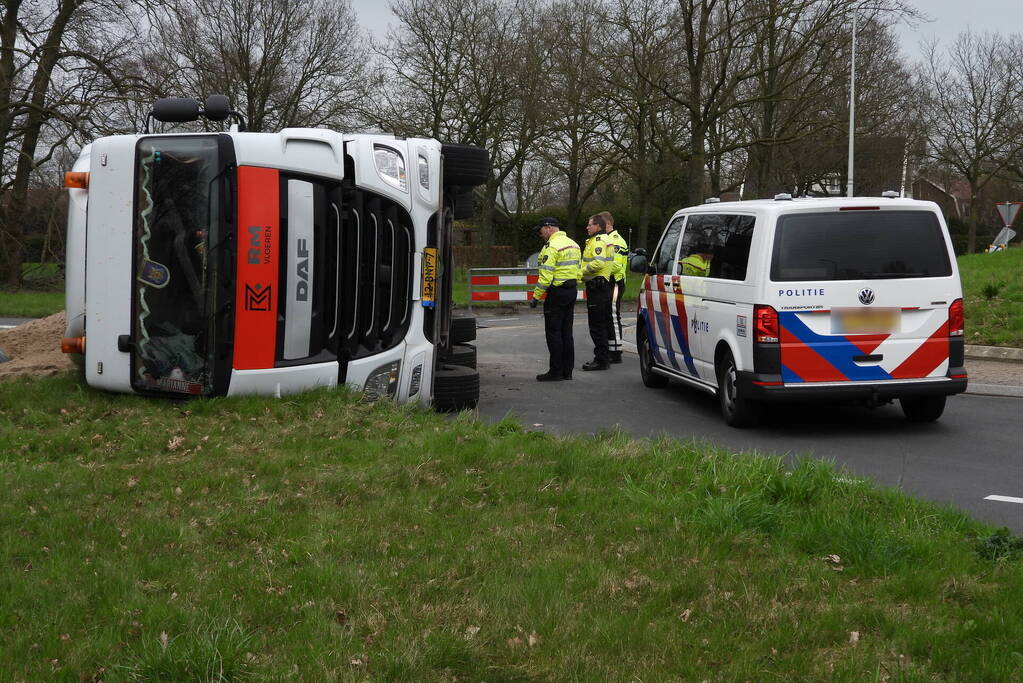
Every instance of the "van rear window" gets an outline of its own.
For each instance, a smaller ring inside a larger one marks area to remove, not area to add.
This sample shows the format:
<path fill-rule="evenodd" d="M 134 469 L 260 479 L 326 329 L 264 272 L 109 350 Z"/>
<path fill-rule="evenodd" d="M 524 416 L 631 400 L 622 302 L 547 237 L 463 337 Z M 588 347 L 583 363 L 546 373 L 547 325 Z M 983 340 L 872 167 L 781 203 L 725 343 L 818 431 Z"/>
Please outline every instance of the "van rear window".
<path fill-rule="evenodd" d="M 780 217 L 775 235 L 770 279 L 781 282 L 813 280 L 818 281 L 944 277 L 952 275 L 951 263 L 942 230 L 935 214 L 927 211 L 858 211 L 797 214 Z"/>

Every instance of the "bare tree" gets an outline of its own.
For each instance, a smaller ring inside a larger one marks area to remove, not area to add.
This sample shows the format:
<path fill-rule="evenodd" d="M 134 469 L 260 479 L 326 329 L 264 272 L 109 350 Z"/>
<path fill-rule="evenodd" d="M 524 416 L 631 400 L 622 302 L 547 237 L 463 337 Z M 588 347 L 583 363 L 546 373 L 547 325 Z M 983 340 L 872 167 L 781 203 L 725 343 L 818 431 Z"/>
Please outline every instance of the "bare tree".
<path fill-rule="evenodd" d="M 166 0 L 155 7 L 150 16 L 154 49 L 148 52 L 144 61 L 157 95 L 203 96 L 215 93 L 225 94 L 246 117 L 250 131 L 273 131 L 292 126 L 322 126 L 345 127 L 362 118 L 367 92 L 368 38 L 364 37 L 348 0 Z"/>
<path fill-rule="evenodd" d="M 34 173 L 51 159 L 75 135 L 88 127 L 90 114 L 124 88 L 124 81 L 117 72 L 119 62 L 125 58 L 130 42 L 121 28 L 132 5 L 97 0 L 57 0 L 27 3 L 20 0 L 2 0 L 0 16 L 0 240 L 4 245 L 0 268 L 0 280 L 11 286 L 20 286 L 25 252 L 25 231 L 21 211 L 25 205 Z"/>
<path fill-rule="evenodd" d="M 1019 114 L 1016 99 L 1023 84 L 1018 63 L 1010 42 L 998 34 L 978 35 L 965 31 L 943 56 L 935 43 L 928 47 L 923 81 L 928 93 L 921 115 L 926 119 L 926 136 L 931 157 L 937 162 L 956 170 L 970 185 L 967 250 L 971 253 L 976 250 L 976 236 L 980 210 L 977 199 L 982 189 L 1009 165 L 1017 163 L 1023 150 L 1023 139 L 1019 135 Z"/>

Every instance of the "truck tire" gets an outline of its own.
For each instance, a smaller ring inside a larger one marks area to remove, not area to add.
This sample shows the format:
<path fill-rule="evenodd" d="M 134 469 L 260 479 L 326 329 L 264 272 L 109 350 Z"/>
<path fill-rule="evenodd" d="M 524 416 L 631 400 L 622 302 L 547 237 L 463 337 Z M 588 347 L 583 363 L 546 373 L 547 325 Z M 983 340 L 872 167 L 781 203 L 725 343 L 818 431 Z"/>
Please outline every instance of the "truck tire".
<path fill-rule="evenodd" d="M 449 337 L 452 345 L 467 343 L 476 340 L 476 321 L 475 317 L 452 317 L 450 323 L 450 328 Z"/>
<path fill-rule="evenodd" d="M 434 371 L 433 390 L 433 405 L 436 410 L 444 412 L 450 412 L 473 409 L 477 406 L 479 398 L 480 382 L 478 371 L 472 368 L 454 365 L 441 365 Z"/>
<path fill-rule="evenodd" d="M 458 144 L 443 144 L 441 152 L 444 158 L 444 168 L 443 173 L 445 186 L 459 186 L 472 187 L 485 184 L 490 176 L 490 164 L 487 150 L 478 146 Z"/>
<path fill-rule="evenodd" d="M 473 192 L 470 188 L 466 190 L 457 192 L 453 196 L 453 205 L 452 216 L 454 220 L 463 220 L 473 218 L 475 211 L 475 205 Z"/>
<path fill-rule="evenodd" d="M 475 369 L 477 368 L 477 351 L 476 347 L 470 344 L 453 344 L 450 356 L 445 361 L 445 363 Z"/>

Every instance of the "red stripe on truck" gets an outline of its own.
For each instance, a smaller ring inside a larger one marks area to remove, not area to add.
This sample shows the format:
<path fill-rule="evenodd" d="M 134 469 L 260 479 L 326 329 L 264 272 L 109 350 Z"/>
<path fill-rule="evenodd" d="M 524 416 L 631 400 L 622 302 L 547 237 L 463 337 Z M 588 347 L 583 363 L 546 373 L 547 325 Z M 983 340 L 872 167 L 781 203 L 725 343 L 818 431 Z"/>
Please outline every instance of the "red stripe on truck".
<path fill-rule="evenodd" d="M 240 166 L 238 170 L 238 229 L 234 368 L 239 370 L 269 368 L 274 367 L 276 346 L 280 228 L 279 172 L 275 169 Z"/>

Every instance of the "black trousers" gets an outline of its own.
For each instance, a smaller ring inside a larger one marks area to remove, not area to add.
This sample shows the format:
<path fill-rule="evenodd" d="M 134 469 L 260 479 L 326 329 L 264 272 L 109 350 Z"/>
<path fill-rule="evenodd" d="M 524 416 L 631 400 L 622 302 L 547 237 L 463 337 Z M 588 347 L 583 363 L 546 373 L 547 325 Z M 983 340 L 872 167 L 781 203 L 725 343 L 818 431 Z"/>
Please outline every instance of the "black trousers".
<path fill-rule="evenodd" d="M 546 340 L 550 356 L 549 371 L 551 375 L 571 376 L 574 364 L 574 347 L 573 328 L 574 308 L 578 294 L 575 279 L 561 285 L 549 288 L 544 303 L 544 319 Z"/>
<path fill-rule="evenodd" d="M 609 364 L 609 357 L 608 334 L 611 324 L 611 284 L 608 279 L 601 277 L 586 282 L 588 323 L 590 335 L 594 345 L 594 360 L 600 364 Z"/>
<path fill-rule="evenodd" d="M 609 353 L 621 355 L 622 349 L 621 299 L 624 295 L 625 285 L 625 280 L 611 279 L 611 322 L 608 332 Z"/>

